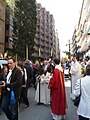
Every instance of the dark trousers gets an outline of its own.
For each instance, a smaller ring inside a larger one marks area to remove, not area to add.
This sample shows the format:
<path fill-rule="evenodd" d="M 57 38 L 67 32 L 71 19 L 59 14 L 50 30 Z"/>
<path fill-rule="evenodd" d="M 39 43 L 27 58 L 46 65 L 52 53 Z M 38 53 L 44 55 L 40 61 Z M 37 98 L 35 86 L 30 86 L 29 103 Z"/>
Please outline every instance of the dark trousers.
<path fill-rule="evenodd" d="M 3 94 L 1 94 L 0 99 L 0 107 L 1 109 L 2 100 Z"/>
<path fill-rule="evenodd" d="M 21 94 L 21 96 L 20 96 L 24 103 L 29 106 L 29 102 L 27 96 L 28 89 L 26 87 L 22 87 Z"/>
<path fill-rule="evenodd" d="M 9 120 L 18 120 L 18 100 L 16 98 L 16 104 L 12 106 L 10 104 L 10 92 L 8 90 L 6 94 L 3 94 L 2 104 L 1 107 L 3 111 L 6 115 Z M 12 107 L 13 109 L 14 110 L 11 109 Z"/>
<path fill-rule="evenodd" d="M 89 120 L 89 118 L 85 118 L 85 117 L 79 115 L 79 120 Z"/>

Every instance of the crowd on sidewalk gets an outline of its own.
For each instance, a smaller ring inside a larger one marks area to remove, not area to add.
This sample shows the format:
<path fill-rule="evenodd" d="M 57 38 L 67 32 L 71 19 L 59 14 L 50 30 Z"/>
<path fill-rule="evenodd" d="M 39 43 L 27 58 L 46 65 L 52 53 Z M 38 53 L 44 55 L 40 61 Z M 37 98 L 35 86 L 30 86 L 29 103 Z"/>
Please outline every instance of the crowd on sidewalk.
<path fill-rule="evenodd" d="M 36 60 L 34 64 L 31 60 L 22 61 L 18 61 L 17 64 L 14 58 L 8 58 L 8 64 L 5 64 L 1 66 L 0 71 L 0 108 L 6 115 L 9 120 L 18 120 L 18 107 L 22 104 L 23 104 L 23 108 L 25 108 L 29 107 L 29 103 L 30 105 L 28 98 L 28 90 L 30 86 L 34 87 L 35 91 L 35 100 L 37 104 L 42 104 L 46 106 L 50 106 L 51 107 L 51 111 L 52 119 L 55 120 L 64 120 L 66 116 L 66 110 L 68 107 L 68 105 L 66 97 L 66 92 L 64 82 L 64 70 L 65 64 L 61 64 L 59 59 L 57 58 L 56 57 L 53 61 L 52 59 L 40 61 Z M 69 64 L 68 66 L 70 70 L 69 73 L 71 77 L 71 91 L 70 96 L 73 102 L 74 98 L 79 95 L 79 91 L 80 87 L 78 87 L 80 82 L 78 82 L 80 78 L 82 81 L 81 86 L 82 95 L 80 104 L 77 110 L 77 113 L 79 117 L 79 120 L 89 120 L 90 116 L 89 110 L 90 110 L 88 103 L 87 106 L 86 108 L 86 103 L 90 102 L 89 101 L 90 99 L 89 87 L 90 81 L 89 83 L 90 75 L 90 63 L 89 59 L 88 61 L 83 60 L 82 62 L 78 61 L 77 60 L 75 56 L 74 56 L 70 62 L 69 60 Z M 12 111 L 11 102 L 11 93 L 12 87 L 14 92 L 15 98 L 15 106 L 13 107 L 14 111 Z M 83 103 L 84 107 L 81 107 Z M 85 111 L 88 111 L 88 113 L 85 113 Z M 85 98 L 83 101 L 83 97 Z M 88 101 L 87 99 L 88 97 Z"/>

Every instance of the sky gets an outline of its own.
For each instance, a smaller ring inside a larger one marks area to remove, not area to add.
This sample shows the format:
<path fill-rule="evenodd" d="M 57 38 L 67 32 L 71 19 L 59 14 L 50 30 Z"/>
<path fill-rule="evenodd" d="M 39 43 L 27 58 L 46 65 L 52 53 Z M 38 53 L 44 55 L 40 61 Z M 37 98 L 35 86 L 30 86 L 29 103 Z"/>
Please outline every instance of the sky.
<path fill-rule="evenodd" d="M 50 14 L 53 14 L 55 22 L 55 29 L 59 30 L 58 31 L 59 40 L 60 46 L 61 51 L 65 51 L 65 50 L 69 51 L 68 50 L 69 47 L 65 45 L 69 43 L 69 39 L 71 40 L 74 30 L 78 23 L 79 19 L 80 13 L 82 2 L 84 0 L 35 0 L 39 3 L 41 3 L 42 7 L 45 7 L 48 12 L 49 10 Z"/>

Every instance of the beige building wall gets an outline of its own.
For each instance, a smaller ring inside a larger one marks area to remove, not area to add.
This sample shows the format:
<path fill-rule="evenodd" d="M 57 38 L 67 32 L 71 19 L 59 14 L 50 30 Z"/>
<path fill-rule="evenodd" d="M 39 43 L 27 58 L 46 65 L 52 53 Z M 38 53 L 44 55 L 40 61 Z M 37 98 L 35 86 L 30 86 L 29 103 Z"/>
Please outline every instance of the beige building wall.
<path fill-rule="evenodd" d="M 4 48 L 5 34 L 5 4 L 4 0 L 0 0 L 0 53 L 4 54 L 2 53 L 4 53 Z"/>
<path fill-rule="evenodd" d="M 90 35 L 88 35 L 88 30 L 90 27 L 90 18 L 89 20 L 90 16 L 90 0 L 84 0 L 83 13 L 82 11 L 81 23 L 83 26 L 82 30 L 83 28 L 83 34 L 81 39 L 80 40 L 81 51 L 84 52 L 82 51 L 86 52 L 88 48 L 88 44 L 90 41 Z"/>

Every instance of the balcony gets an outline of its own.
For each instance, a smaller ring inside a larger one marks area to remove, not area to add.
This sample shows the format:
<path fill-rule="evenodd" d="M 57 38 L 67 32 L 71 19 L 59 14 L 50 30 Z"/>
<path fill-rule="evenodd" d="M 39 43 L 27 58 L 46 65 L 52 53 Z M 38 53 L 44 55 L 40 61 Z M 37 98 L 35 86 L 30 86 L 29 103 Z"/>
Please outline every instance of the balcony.
<path fill-rule="evenodd" d="M 13 21 L 9 19 L 6 19 L 6 24 L 9 24 L 13 26 Z"/>
<path fill-rule="evenodd" d="M 81 47 L 81 52 L 87 51 L 88 47 L 87 40 L 84 40 Z"/>
<path fill-rule="evenodd" d="M 31 55 L 37 57 L 38 57 L 38 53 L 35 52 Z"/>
<path fill-rule="evenodd" d="M 34 35 L 37 37 L 35 38 L 40 38 L 40 35 L 38 34 Z"/>
<path fill-rule="evenodd" d="M 49 50 L 47 49 L 44 51 L 47 53 L 49 53 Z"/>
<path fill-rule="evenodd" d="M 44 42 L 40 42 L 41 47 L 42 46 L 45 46 Z"/>
<path fill-rule="evenodd" d="M 11 36 L 12 38 L 12 34 L 13 32 L 9 30 L 6 31 L 6 36 Z"/>
<path fill-rule="evenodd" d="M 37 51 L 39 51 L 39 48 L 36 46 L 34 46 L 34 49 Z"/>
<path fill-rule="evenodd" d="M 49 40 L 46 36 L 45 38 L 45 41 L 48 42 L 49 42 Z"/>
<path fill-rule="evenodd" d="M 40 29 L 40 31 L 43 35 L 44 34 L 44 30 L 42 29 Z"/>
<path fill-rule="evenodd" d="M 38 40 L 34 39 L 34 40 L 36 44 L 40 44 L 40 42 Z"/>
<path fill-rule="evenodd" d="M 44 40 L 44 38 L 41 34 L 40 38 L 43 40 Z"/>
<path fill-rule="evenodd" d="M 45 49 L 44 48 L 40 48 L 41 52 L 45 52 Z"/>

